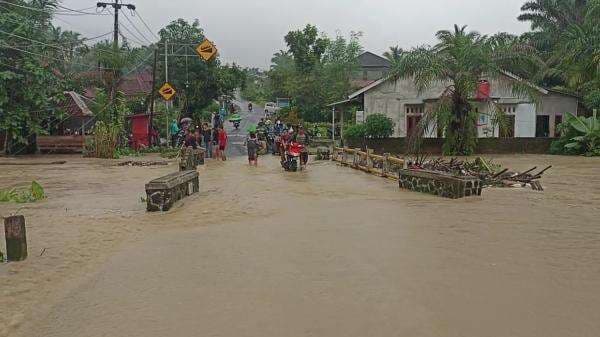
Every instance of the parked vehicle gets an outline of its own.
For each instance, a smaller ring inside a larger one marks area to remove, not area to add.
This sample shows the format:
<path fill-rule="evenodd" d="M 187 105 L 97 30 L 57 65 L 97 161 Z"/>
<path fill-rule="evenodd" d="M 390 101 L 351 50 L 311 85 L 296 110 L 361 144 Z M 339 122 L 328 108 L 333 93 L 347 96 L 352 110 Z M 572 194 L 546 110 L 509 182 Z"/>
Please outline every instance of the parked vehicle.
<path fill-rule="evenodd" d="M 299 167 L 301 170 L 301 166 L 299 164 L 300 160 L 300 156 L 304 149 L 304 147 L 302 144 L 295 142 L 291 142 L 287 148 L 285 152 L 285 159 L 282 160 L 281 164 L 285 171 L 294 172 L 298 171 Z"/>
<path fill-rule="evenodd" d="M 276 103 L 272 102 L 268 102 L 265 104 L 264 113 L 265 111 L 265 116 L 269 117 L 275 115 L 280 109 Z"/>

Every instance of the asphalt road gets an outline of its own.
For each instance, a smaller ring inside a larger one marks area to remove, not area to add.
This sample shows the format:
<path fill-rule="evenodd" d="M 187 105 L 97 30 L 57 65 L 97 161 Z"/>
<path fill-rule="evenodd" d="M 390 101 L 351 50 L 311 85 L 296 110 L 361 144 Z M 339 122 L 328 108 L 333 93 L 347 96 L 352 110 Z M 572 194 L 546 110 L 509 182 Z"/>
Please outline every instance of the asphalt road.
<path fill-rule="evenodd" d="M 229 138 L 229 144 L 226 153 L 228 157 L 242 156 L 246 156 L 247 152 L 244 146 L 244 142 L 248 135 L 247 128 L 252 125 L 257 125 L 260 120 L 264 115 L 262 107 L 258 107 L 255 103 L 252 113 L 248 111 L 248 101 L 244 100 L 238 95 L 237 99 L 233 103 L 241 107 L 241 112 L 239 113 L 242 118 L 240 126 L 238 130 L 235 129 L 232 123 L 227 121 L 224 125 Z"/>

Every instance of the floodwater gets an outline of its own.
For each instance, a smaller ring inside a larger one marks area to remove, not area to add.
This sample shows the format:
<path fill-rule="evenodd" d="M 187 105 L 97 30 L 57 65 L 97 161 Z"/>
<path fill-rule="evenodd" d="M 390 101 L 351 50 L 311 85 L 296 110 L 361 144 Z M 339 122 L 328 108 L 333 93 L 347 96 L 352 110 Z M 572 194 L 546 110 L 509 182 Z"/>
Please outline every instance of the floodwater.
<path fill-rule="evenodd" d="M 0 188 L 37 180 L 47 188 L 48 200 L 26 206 L 18 212 L 27 216 L 30 258 L 26 262 L 0 265 L 0 336 L 131 336 L 358 336 L 515 336 L 532 337 L 599 336 L 600 328 L 600 159 L 545 156 L 500 156 L 496 160 L 517 170 L 554 165 L 542 181 L 545 193 L 524 189 L 487 189 L 481 197 L 453 200 L 400 190 L 394 182 L 326 162 L 312 164 L 306 172 L 283 173 L 274 157 L 262 157 L 259 168 L 249 168 L 242 157 L 201 167 L 201 193 L 185 200 L 167 214 L 146 214 L 141 198 L 146 181 L 176 169 L 176 165 L 161 167 L 116 167 L 113 162 L 66 157 L 66 166 L 0 166 Z M 0 203 L 0 216 L 14 211 L 18 205 Z"/>

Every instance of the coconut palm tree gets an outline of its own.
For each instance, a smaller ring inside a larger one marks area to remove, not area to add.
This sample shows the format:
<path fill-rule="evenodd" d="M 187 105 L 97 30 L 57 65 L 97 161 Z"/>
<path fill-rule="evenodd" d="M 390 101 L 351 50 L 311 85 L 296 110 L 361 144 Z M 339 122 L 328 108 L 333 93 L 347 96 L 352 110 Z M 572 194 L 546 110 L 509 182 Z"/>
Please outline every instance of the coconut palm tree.
<path fill-rule="evenodd" d="M 545 66 L 540 69 L 534 78 L 542 85 L 564 89 L 576 92 L 585 96 L 592 95 L 600 97 L 600 66 L 600 0 L 538 0 L 525 3 L 522 8 L 523 13 L 518 18 L 522 21 L 530 21 L 533 31 L 524 35 L 539 51 L 545 62 Z M 587 105 L 591 108 L 600 108 L 600 103 Z"/>
<path fill-rule="evenodd" d="M 404 52 L 403 49 L 398 46 L 391 46 L 388 51 L 384 52 L 383 56 L 387 59 L 393 64 L 394 64 L 399 60 L 402 53 Z"/>
<path fill-rule="evenodd" d="M 490 37 L 468 30 L 466 26 L 460 27 L 455 25 L 454 30 L 439 31 L 436 36 L 439 41 L 434 47 L 425 46 L 403 53 L 393 69 L 392 74 L 397 78 L 411 78 L 420 92 L 435 83 L 446 83 L 446 89 L 440 98 L 435 110 L 426 114 L 421 122 L 421 128 L 428 128 L 435 124 L 444 131 L 445 137 L 444 152 L 453 155 L 467 155 L 473 153 L 477 140 L 476 122 L 478 117 L 471 104 L 471 100 L 477 88 L 478 82 L 484 77 L 489 78 L 500 77 L 507 70 L 519 69 L 521 64 L 530 64 L 535 61 L 531 56 L 531 51 L 506 34 Z M 531 93 L 527 85 L 512 85 L 515 94 L 523 95 Z M 491 109 L 494 121 L 501 123 L 503 118 L 499 109 Z"/>

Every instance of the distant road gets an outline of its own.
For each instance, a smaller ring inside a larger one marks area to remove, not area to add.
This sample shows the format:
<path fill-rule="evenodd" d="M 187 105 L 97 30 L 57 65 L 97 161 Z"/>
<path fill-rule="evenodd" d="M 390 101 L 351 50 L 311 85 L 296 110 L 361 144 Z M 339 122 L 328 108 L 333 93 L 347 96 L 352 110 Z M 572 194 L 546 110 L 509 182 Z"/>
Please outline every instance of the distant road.
<path fill-rule="evenodd" d="M 243 144 L 248 135 L 247 128 L 251 125 L 256 125 L 264 115 L 262 107 L 259 107 L 254 104 L 252 113 L 248 111 L 248 101 L 245 100 L 238 94 L 233 103 L 241 107 L 241 112 L 239 113 L 242 119 L 239 129 L 235 130 L 232 123 L 226 121 L 224 125 L 229 138 L 229 144 L 227 150 L 227 156 L 231 157 L 238 156 L 244 156 L 247 154 L 246 149 Z"/>

